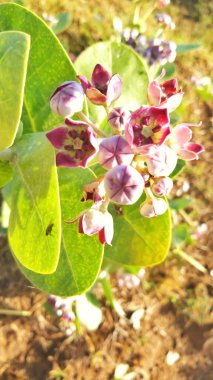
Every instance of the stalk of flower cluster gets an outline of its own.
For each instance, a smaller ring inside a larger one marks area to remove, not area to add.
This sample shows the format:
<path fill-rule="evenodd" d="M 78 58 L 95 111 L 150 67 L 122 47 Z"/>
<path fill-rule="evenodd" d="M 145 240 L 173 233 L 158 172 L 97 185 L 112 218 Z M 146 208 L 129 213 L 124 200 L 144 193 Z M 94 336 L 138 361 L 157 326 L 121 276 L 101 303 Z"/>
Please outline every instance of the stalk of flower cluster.
<path fill-rule="evenodd" d="M 108 137 L 108 135 L 103 131 L 94 123 L 82 112 L 78 112 L 77 115 L 81 120 L 85 122 L 90 126 L 91 126 L 98 136 L 103 137 Z"/>

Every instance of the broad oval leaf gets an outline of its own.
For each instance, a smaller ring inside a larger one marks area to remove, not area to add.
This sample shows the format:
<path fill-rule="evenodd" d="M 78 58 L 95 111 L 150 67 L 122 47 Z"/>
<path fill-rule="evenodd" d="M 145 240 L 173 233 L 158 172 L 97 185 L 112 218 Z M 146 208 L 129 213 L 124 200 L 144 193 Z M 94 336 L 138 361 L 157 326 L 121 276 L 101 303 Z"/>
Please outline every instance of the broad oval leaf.
<path fill-rule="evenodd" d="M 59 195 L 57 173 L 55 162 L 55 152 L 43 133 L 25 135 L 13 148 L 17 156 L 14 171 L 14 179 L 12 183 L 11 206 L 11 211 L 8 234 L 10 246 L 16 258 L 25 266 L 33 271 L 40 273 L 53 273 L 58 265 L 61 235 Z"/>
<path fill-rule="evenodd" d="M 115 231 L 114 232 L 114 237 L 112 243 L 112 247 L 106 246 L 105 251 L 106 256 L 112 260 L 128 266 L 136 266 L 141 267 L 150 266 L 158 264 L 164 260 L 169 249 L 171 241 L 171 223 L 169 210 L 161 216 L 150 218 L 146 218 L 140 215 L 139 210 L 139 206 L 142 201 L 141 198 L 138 202 L 131 206 L 126 206 L 121 209 L 112 206 L 110 211 L 113 214 Z"/>
<path fill-rule="evenodd" d="M 129 47 L 123 44 L 109 41 L 110 42 L 101 42 L 93 45 L 87 49 L 76 59 L 75 64 L 78 74 L 86 76 L 90 81 L 92 72 L 96 64 L 98 63 L 104 66 L 111 74 L 118 73 L 121 77 L 123 83 L 121 96 L 113 105 L 113 107 L 120 106 L 126 107 L 128 109 L 133 111 L 144 103 L 146 103 L 148 82 L 149 82 L 147 73 L 141 57 Z M 103 107 L 95 106 L 88 102 L 89 113 L 96 122 L 102 122 L 106 115 Z"/>
<path fill-rule="evenodd" d="M 79 215 L 79 213 L 91 205 L 86 205 L 81 203 L 83 185 L 91 181 L 94 177 L 88 169 L 79 169 L 59 168 L 60 197 L 61 201 L 62 219 L 62 242 L 59 263 L 56 270 L 53 274 L 47 275 L 37 274 L 25 268 L 18 263 L 21 270 L 33 285 L 45 292 L 61 296 L 71 296 L 84 293 L 93 285 L 99 273 L 103 257 L 103 247 L 99 242 L 96 235 L 89 237 L 78 233 L 78 228 L 77 223 L 70 225 L 66 224 L 64 220 L 69 220 Z"/>
<path fill-rule="evenodd" d="M 17 131 L 22 111 L 24 91 L 30 45 L 30 36 L 24 33 L 18 32 L 1 32 L 0 35 L 0 151 L 4 150 L 12 145 Z"/>
<path fill-rule="evenodd" d="M 74 80 L 76 76 L 75 70 L 67 54 L 52 30 L 37 16 L 23 7 L 16 4 L 5 3 L 0 5 L 0 31 L 9 30 L 16 30 L 25 32 L 31 36 L 31 46 L 24 98 L 24 110 L 22 118 L 25 130 L 32 132 L 47 130 L 57 126 L 63 119 L 52 112 L 49 106 L 49 99 L 51 94 L 60 83 L 69 80 Z"/>
<path fill-rule="evenodd" d="M 9 162 L 5 161 L 0 161 L 0 188 L 1 188 L 11 181 L 13 177 L 13 169 Z"/>

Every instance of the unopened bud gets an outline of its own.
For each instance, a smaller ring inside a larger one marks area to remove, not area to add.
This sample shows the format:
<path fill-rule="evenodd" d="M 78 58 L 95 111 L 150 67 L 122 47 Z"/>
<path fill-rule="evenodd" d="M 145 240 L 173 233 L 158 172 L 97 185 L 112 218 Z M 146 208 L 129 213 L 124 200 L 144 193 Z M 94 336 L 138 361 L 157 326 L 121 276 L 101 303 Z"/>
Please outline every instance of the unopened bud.
<path fill-rule="evenodd" d="M 155 179 L 153 184 L 151 187 L 152 191 L 155 195 L 160 197 L 169 194 L 172 189 L 173 185 L 173 183 L 172 179 L 168 177 L 164 177 L 164 178 Z"/>
<path fill-rule="evenodd" d="M 143 192 L 144 186 L 144 181 L 142 177 L 139 172 L 129 165 L 119 165 L 111 169 L 105 176 L 104 183 L 106 192 L 111 201 L 123 205 L 128 205 L 133 204 L 139 199 Z"/>
<path fill-rule="evenodd" d="M 148 198 L 140 207 L 140 214 L 145 217 L 149 218 L 164 214 L 166 212 L 167 208 L 167 204 L 164 199 L 156 198 Z"/>
<path fill-rule="evenodd" d="M 119 131 L 125 130 L 124 129 L 125 125 L 130 115 L 130 112 L 121 107 L 118 107 L 114 109 L 109 113 L 108 121 L 111 127 Z"/>
<path fill-rule="evenodd" d="M 118 135 L 115 135 L 104 139 L 103 140 L 99 147 L 99 161 L 102 166 L 107 169 L 110 169 L 118 165 L 124 164 L 129 165 L 133 159 L 134 155 L 134 154 L 131 148 L 128 143 L 122 136 Z"/>
<path fill-rule="evenodd" d="M 57 113 L 61 116 L 66 117 L 70 116 L 70 117 L 76 113 L 81 111 L 83 107 L 84 97 L 84 92 L 82 86 L 78 83 L 74 81 L 68 81 L 70 82 L 65 82 L 63 83 L 55 90 L 50 99 L 50 106 L 53 111 Z"/>

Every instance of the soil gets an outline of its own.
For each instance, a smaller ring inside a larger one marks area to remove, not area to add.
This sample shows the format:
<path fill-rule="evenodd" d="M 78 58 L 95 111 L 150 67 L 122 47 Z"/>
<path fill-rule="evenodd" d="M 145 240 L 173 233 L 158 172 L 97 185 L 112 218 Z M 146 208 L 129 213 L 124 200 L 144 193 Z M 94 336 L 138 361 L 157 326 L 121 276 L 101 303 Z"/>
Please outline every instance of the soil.
<path fill-rule="evenodd" d="M 213 379 L 213 325 L 210 313 L 210 278 L 208 274 L 204 275 L 188 264 L 178 265 L 177 260 L 171 257 L 163 264 L 155 268 L 147 270 L 141 286 L 135 289 L 118 288 L 116 274 L 112 279 L 114 294 L 126 313 L 126 317 L 121 318 L 107 305 L 100 288 L 96 287 L 96 294 L 101 302 L 103 314 L 103 321 L 97 332 L 84 332 L 80 335 L 75 334 L 70 337 L 66 337 L 59 327 L 58 319 L 52 318 L 43 307 L 46 297 L 31 286 L 22 276 L 15 265 L 11 256 L 7 253 L 2 254 L 0 258 L 1 269 L 0 282 L 1 293 L 0 300 L 0 308 L 21 311 L 31 311 L 31 316 L 0 316 L 0 379 L 5 380 L 18 379 L 22 380 L 69 379 L 88 380 L 96 378 L 100 380 L 112 379 L 116 365 L 120 363 L 127 363 L 132 371 L 137 373 L 136 379 L 165 380 L 209 380 Z M 144 315 L 141 321 L 141 327 L 136 331 L 129 320 L 133 312 L 140 308 L 144 309 Z M 169 351 L 176 352 L 180 355 L 179 360 L 172 365 L 167 365 L 166 358 Z M 201 251 L 197 253 L 202 264 L 209 268 L 209 251 L 205 251 L 205 257 Z M 197 304 L 195 309 L 187 308 L 187 296 L 193 293 Z M 205 239 L 201 245 L 207 248 Z M 62 370 L 62 376 L 55 376 Z M 174 304 L 174 295 L 178 301 Z"/>

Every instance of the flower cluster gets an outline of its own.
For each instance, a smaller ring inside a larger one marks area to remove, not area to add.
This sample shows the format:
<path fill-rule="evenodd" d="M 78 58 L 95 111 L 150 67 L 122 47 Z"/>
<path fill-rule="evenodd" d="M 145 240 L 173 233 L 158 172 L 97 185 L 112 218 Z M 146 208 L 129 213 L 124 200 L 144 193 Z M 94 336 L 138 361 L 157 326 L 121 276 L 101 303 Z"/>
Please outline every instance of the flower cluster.
<path fill-rule="evenodd" d="M 168 62 L 173 62 L 176 57 L 176 44 L 172 41 L 166 41 L 159 38 L 151 39 L 147 39 L 145 35 L 140 34 L 137 29 L 132 29 L 126 28 L 122 33 L 122 39 L 125 43 L 133 48 L 136 52 L 144 57 L 148 62 L 150 66 L 158 64 L 164 65 Z M 158 14 L 158 18 L 161 22 L 168 23 L 169 19 L 161 15 L 163 14 Z M 174 29 L 174 23 L 170 19 L 170 27 Z"/>
<path fill-rule="evenodd" d="M 172 30 L 176 29 L 175 28 L 175 24 L 170 15 L 169 15 L 165 13 L 157 13 L 155 16 L 156 21 L 160 24 L 166 25 L 165 26 L 170 28 Z"/>
<path fill-rule="evenodd" d="M 47 301 L 48 306 L 52 309 L 56 316 L 60 318 L 60 326 L 61 330 L 65 332 L 66 335 L 72 335 L 76 330 L 75 320 L 76 318 L 74 313 L 72 309 L 73 303 L 74 302 L 76 298 L 74 297 L 70 297 L 66 299 L 64 299 L 58 296 L 50 295 L 49 294 Z"/>
<path fill-rule="evenodd" d="M 113 219 L 108 210 L 109 203 L 121 206 L 131 205 L 137 202 L 145 192 L 146 197 L 139 207 L 141 216 L 149 218 L 164 214 L 167 209 L 167 204 L 164 198 L 171 190 L 173 186 L 173 182 L 170 176 L 176 166 L 178 158 L 186 160 L 198 159 L 199 153 L 205 150 L 202 146 L 191 141 L 192 131 L 189 124 L 180 124 L 172 128 L 170 124 L 170 113 L 176 109 L 181 102 L 183 95 L 176 79 L 161 81 L 166 72 L 163 71 L 160 77 L 149 84 L 147 94 L 148 104 L 142 105 L 132 113 L 121 107 L 112 108 L 112 104 L 121 95 L 122 81 L 118 74 L 111 75 L 103 66 L 97 64 L 93 70 L 91 82 L 83 76 L 77 76 L 81 83 L 73 82 L 66 82 L 58 87 L 51 97 L 50 104 L 53 110 L 65 118 L 64 124 L 47 133 L 47 137 L 56 150 L 56 162 L 57 166 L 78 167 L 86 167 L 91 159 L 96 156 L 105 173 L 84 186 L 82 202 L 92 201 L 93 205 L 85 210 L 73 220 L 66 222 L 71 223 L 78 221 L 79 232 L 89 236 L 96 234 L 102 244 L 106 243 L 110 245 L 113 237 Z M 108 123 L 111 128 L 111 135 L 107 135 L 82 112 L 84 97 L 84 93 L 89 101 L 98 106 L 103 106 L 106 110 L 108 118 Z M 77 121 L 69 118 L 75 114 L 81 120 Z"/>

